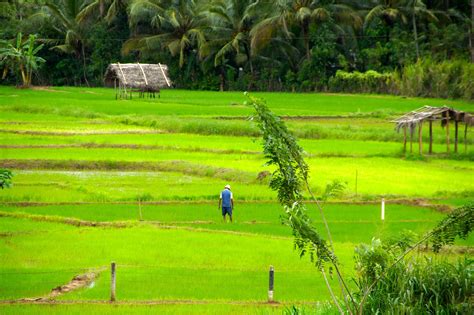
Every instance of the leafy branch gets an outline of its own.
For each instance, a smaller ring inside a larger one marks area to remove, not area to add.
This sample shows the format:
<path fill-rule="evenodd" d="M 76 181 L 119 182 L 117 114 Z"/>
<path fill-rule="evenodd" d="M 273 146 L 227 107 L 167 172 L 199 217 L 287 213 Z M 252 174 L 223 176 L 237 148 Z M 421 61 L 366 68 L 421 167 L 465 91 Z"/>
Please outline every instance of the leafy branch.
<path fill-rule="evenodd" d="M 337 256 L 335 255 L 330 231 L 320 201 L 324 201 L 339 193 L 343 190 L 343 184 L 337 181 L 327 186 L 325 194 L 320 198 L 316 198 L 312 192 L 308 180 L 309 168 L 304 159 L 303 155 L 304 151 L 297 143 L 296 139 L 287 128 L 281 118 L 272 113 L 263 100 L 248 95 L 250 107 L 251 105 L 257 114 L 250 119 L 256 122 L 262 133 L 264 155 L 267 160 L 266 164 L 276 166 L 270 182 L 270 187 L 277 192 L 279 201 L 285 209 L 285 223 L 291 227 L 293 232 L 295 248 L 299 250 L 301 256 L 308 255 L 321 272 L 334 302 L 340 312 L 344 313 L 328 281 L 325 269 L 325 263 L 330 263 L 336 272 L 341 290 L 345 303 L 346 308 L 352 315 L 351 306 L 356 307 L 340 271 Z M 329 240 L 329 245 L 313 225 L 303 201 L 303 192 L 306 189 L 317 206 L 323 222 L 324 222 Z M 347 300 L 345 292 L 350 295 L 352 306 Z"/>

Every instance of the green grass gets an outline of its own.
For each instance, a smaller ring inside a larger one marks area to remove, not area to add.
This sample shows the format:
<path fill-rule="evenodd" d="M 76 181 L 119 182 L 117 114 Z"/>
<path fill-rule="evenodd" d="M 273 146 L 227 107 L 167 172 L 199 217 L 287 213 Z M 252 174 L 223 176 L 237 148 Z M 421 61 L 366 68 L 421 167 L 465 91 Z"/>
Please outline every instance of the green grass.
<path fill-rule="evenodd" d="M 211 304 L 179 304 L 175 305 L 171 304 L 155 305 L 108 305 L 110 304 L 75 305 L 0 305 L 0 312 L 3 314 L 37 314 L 41 313 L 54 314 L 84 314 L 84 310 L 89 314 L 115 314 L 119 313 L 128 314 L 152 314 L 156 313 L 163 314 L 181 314 L 185 315 L 190 314 L 254 314 L 258 315 L 275 314 L 280 314 L 290 306 L 282 305 L 252 305 L 242 304 L 232 305 L 216 302 Z"/>
<path fill-rule="evenodd" d="M 204 204 L 165 204 L 161 205 L 141 204 L 142 223 L 149 223 L 163 225 L 173 225 L 195 229 L 205 229 L 221 231 L 231 231 L 274 236 L 291 237 L 291 233 L 288 227 L 284 226 L 279 218 L 283 213 L 280 205 L 272 203 L 265 203 L 261 204 L 251 203 L 236 204 L 233 224 L 223 223 L 216 203 L 208 203 Z M 380 204 L 365 205 L 337 204 L 328 204 L 325 208 L 326 217 L 330 225 L 334 240 L 338 242 L 369 242 L 373 236 L 382 237 L 395 236 L 401 228 L 421 233 L 431 228 L 444 216 L 433 210 L 417 207 L 387 204 L 385 222 L 380 221 Z M 62 205 L 19 207 L 4 206 L 0 207 L 0 211 L 11 213 L 19 212 L 29 214 L 75 218 L 88 221 L 138 221 L 140 217 L 139 203 L 135 204 L 102 204 L 80 205 Z M 317 227 L 323 231 L 324 227 L 314 205 L 309 205 L 311 215 Z M 347 235 L 347 230 L 350 226 L 353 233 Z"/>
<path fill-rule="evenodd" d="M 1 102 L 9 106 L 24 108 L 26 103 L 31 108 L 38 108 L 37 112 L 47 112 L 51 110 L 59 112 L 68 110 L 74 113 L 95 113 L 111 115 L 137 114 L 142 115 L 224 115 L 229 116 L 250 114 L 250 109 L 244 106 L 245 98 L 242 92 L 227 92 L 223 93 L 215 92 L 175 90 L 163 90 L 161 98 L 156 100 L 140 99 L 116 101 L 113 89 L 96 88 L 92 89 L 61 87 L 44 90 L 20 90 L 10 87 L 0 87 Z M 252 93 L 253 95 L 264 98 L 270 106 L 277 114 L 292 115 L 338 115 L 376 112 L 400 113 L 420 107 L 428 103 L 434 105 L 450 105 L 460 109 L 469 109 L 473 105 L 466 101 L 408 98 L 393 96 L 370 95 L 314 94 L 279 93 Z"/>
<path fill-rule="evenodd" d="M 119 301 L 188 301 L 197 305 L 55 305 L 0 305 L 0 313 L 173 313 L 233 313 L 280 314 L 287 305 L 329 300 L 329 296 L 320 275 L 307 258 L 300 259 L 294 251 L 291 231 L 279 221 L 282 210 L 275 200 L 277 196 L 267 187 L 268 179 L 258 181 L 257 173 L 273 170 L 266 166 L 256 126 L 244 118 L 252 114 L 242 93 L 165 90 L 159 100 L 139 99 L 116 102 L 113 89 L 59 88 L 23 90 L 0 86 L 0 167 L 4 164 L 14 168 L 14 187 L 0 191 L 0 300 L 44 296 L 54 287 L 67 283 L 74 275 L 105 267 L 92 286 L 58 297 L 60 301 L 106 301 L 109 296 L 109 263 L 114 260 L 118 264 L 117 295 Z M 353 249 L 360 242 L 370 242 L 372 238 L 390 238 L 408 229 L 420 235 L 433 227 L 445 215 L 433 209 L 390 203 L 393 198 L 425 198 L 427 202 L 457 206 L 472 201 L 474 168 L 472 139 L 465 154 L 462 140 L 459 154 L 445 154 L 445 131 L 434 125 L 434 156 L 402 153 L 402 135 L 395 132 L 391 118 L 424 105 L 447 105 L 473 112 L 474 104 L 462 101 L 402 98 L 393 96 L 272 93 L 254 93 L 265 98 L 271 109 L 284 116 L 289 127 L 301 141 L 310 169 L 310 186 L 319 196 L 328 182 L 337 179 L 346 183 L 347 189 L 337 199 L 346 203 L 328 203 L 325 209 L 343 271 L 349 280 L 354 272 Z M 227 182 L 232 185 L 236 204 L 233 224 L 223 223 L 217 205 L 218 192 Z M 286 304 L 274 308 L 265 304 L 269 265 L 276 266 L 275 298 Z M 317 230 L 325 231 L 315 205 L 309 204 L 309 211 Z M 386 221 L 380 221 L 380 197 L 387 198 Z M 102 223 L 101 227 L 75 226 L 79 220 Z M 146 202 L 141 207 L 143 221 L 139 221 L 138 198 Z M 374 204 L 351 204 L 355 200 L 373 200 Z M 470 238 L 455 245 L 472 246 L 474 239 Z M 427 149 L 427 130 L 423 131 L 425 153 Z M 357 198 L 355 194 L 356 171 L 357 175 Z"/>

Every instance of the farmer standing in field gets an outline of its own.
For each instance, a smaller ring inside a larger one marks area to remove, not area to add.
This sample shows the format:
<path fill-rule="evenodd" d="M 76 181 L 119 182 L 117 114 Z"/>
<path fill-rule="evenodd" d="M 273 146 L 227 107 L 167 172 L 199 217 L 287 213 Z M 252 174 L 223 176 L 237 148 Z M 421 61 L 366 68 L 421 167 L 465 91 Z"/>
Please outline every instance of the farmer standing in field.
<path fill-rule="evenodd" d="M 230 222 L 232 222 L 232 213 L 234 206 L 233 195 L 229 184 L 227 184 L 226 186 L 225 184 L 225 189 L 220 193 L 218 210 L 219 209 L 221 208 L 221 202 L 222 204 L 222 214 L 224 222 L 226 222 L 226 214 L 228 214 L 230 219 Z"/>

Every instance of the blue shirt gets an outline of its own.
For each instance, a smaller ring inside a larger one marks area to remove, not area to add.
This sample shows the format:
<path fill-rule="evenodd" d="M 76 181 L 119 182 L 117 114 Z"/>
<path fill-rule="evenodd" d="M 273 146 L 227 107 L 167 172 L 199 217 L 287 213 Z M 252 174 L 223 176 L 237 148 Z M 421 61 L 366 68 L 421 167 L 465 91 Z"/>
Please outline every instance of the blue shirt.
<path fill-rule="evenodd" d="M 220 199 L 222 199 L 222 207 L 230 207 L 232 206 L 231 201 L 232 198 L 233 200 L 233 196 L 231 191 L 227 189 L 226 189 L 222 191 L 220 195 Z"/>

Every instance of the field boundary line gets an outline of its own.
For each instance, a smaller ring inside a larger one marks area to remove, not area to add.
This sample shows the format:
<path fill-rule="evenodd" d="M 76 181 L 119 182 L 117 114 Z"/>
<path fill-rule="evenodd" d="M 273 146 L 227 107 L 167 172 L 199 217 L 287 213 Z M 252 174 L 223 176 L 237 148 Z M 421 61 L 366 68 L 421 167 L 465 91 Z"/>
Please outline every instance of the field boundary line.
<path fill-rule="evenodd" d="M 103 160 L 74 160 L 26 159 L 5 159 L 0 161 L 0 167 L 10 169 L 33 170 L 68 170 L 91 171 L 119 171 L 123 172 L 132 171 L 173 172 L 180 173 L 192 176 L 213 178 L 217 178 L 230 181 L 249 184 L 267 184 L 268 178 L 259 181 L 257 173 L 247 172 L 229 168 L 217 167 L 179 160 L 172 160 L 149 162 L 115 161 Z"/>
<path fill-rule="evenodd" d="M 64 224 L 71 225 L 78 227 L 103 227 L 126 228 L 138 225 L 136 222 L 130 221 L 88 221 L 75 218 L 67 217 L 53 216 L 32 214 L 21 212 L 10 212 L 0 211 L 0 217 L 8 217 L 22 219 L 27 219 L 35 221 L 39 221 Z"/>
<path fill-rule="evenodd" d="M 246 305 L 253 306 L 251 305 L 274 306 L 297 305 L 318 305 L 319 301 L 285 301 L 281 302 L 275 301 L 276 302 L 258 301 L 236 301 L 214 300 L 190 300 L 186 299 L 180 300 L 128 300 L 111 302 L 107 300 L 41 300 L 40 298 L 31 299 L 0 300 L 0 305 L 29 304 L 60 305 L 74 305 L 78 304 L 91 305 L 98 304 L 121 305 L 209 305 L 213 304 L 220 305 L 240 305 L 244 306 Z"/>
<path fill-rule="evenodd" d="M 164 222 L 163 223 L 156 221 L 146 221 L 146 224 L 150 224 L 156 228 L 166 230 L 184 230 L 186 231 L 197 232 L 215 234 L 224 234 L 240 236 L 257 237 L 261 237 L 267 239 L 287 240 L 291 240 L 293 238 L 290 236 L 287 237 L 283 236 L 279 236 L 268 234 L 263 234 L 246 232 L 242 232 L 227 230 L 211 229 L 191 227 L 192 226 L 169 225 Z"/>
<path fill-rule="evenodd" d="M 189 152 L 220 153 L 218 154 L 238 154 L 257 155 L 261 155 L 264 153 L 258 151 L 227 149 L 216 149 L 193 147 L 179 147 L 173 146 L 151 145 L 129 144 L 105 144 L 89 142 L 84 143 L 68 144 L 33 145 L 0 145 L 0 149 L 47 149 L 78 148 L 99 149 L 103 148 L 120 149 L 149 150 L 167 150 Z"/>
<path fill-rule="evenodd" d="M 43 206 L 77 205 L 137 205 L 137 201 L 88 201 L 54 202 L 17 201 L 7 201 L 5 202 L 0 202 L 0 206 L 28 207 Z M 444 200 L 438 198 L 434 199 L 415 198 L 411 199 L 386 199 L 386 204 L 406 205 L 416 207 L 433 209 L 442 212 L 448 212 L 452 210 L 453 206 L 442 204 L 433 204 L 429 201 Z M 213 205 L 215 204 L 214 200 L 204 199 L 202 200 L 168 200 L 146 201 L 141 201 L 141 205 L 184 205 L 188 204 L 197 205 Z M 363 201 L 339 200 L 337 201 L 329 201 L 325 204 L 334 205 L 377 205 L 381 202 L 377 200 L 371 201 Z M 239 200 L 239 204 L 275 204 L 276 207 L 281 207 L 276 200 Z M 307 200 L 306 203 L 311 204 L 315 202 Z"/>
<path fill-rule="evenodd" d="M 25 130 L 1 129 L 0 128 L 0 133 L 20 134 L 25 135 L 33 135 L 56 136 L 76 136 L 99 135 L 114 135 L 137 134 L 165 134 L 169 132 L 158 130 L 144 130 L 140 131 L 126 130 L 121 131 L 121 130 L 114 131 L 86 132 L 75 132 L 47 131 Z"/>

